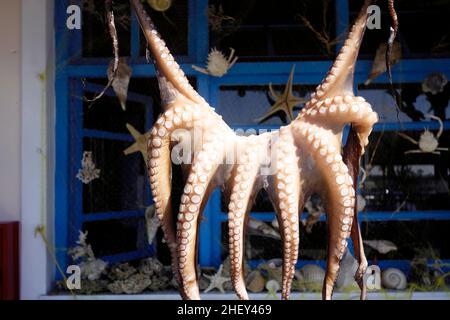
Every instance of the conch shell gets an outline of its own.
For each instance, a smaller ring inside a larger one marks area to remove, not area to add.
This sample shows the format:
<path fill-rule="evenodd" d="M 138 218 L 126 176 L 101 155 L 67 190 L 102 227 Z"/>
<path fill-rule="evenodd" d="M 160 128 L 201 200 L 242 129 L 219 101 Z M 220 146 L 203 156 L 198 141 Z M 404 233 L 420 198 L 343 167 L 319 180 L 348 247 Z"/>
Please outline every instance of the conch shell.
<path fill-rule="evenodd" d="M 170 8 L 172 4 L 172 0 L 147 0 L 147 2 L 150 6 L 153 9 L 157 11 L 162 12 L 166 11 Z"/>
<path fill-rule="evenodd" d="M 405 274 L 399 269 L 395 268 L 387 268 L 382 272 L 381 277 L 381 283 L 384 288 L 387 289 L 404 290 L 407 286 L 407 282 Z"/>

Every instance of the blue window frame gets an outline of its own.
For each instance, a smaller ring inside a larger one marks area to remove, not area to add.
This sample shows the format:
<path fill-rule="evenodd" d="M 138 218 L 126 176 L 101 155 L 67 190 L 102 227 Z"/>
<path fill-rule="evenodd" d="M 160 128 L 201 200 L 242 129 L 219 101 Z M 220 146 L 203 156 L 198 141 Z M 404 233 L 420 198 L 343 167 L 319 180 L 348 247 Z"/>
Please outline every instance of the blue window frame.
<path fill-rule="evenodd" d="M 104 78 L 110 58 L 85 58 L 81 56 L 82 34 L 81 30 L 67 30 L 66 25 L 66 9 L 69 4 L 78 3 L 81 1 L 57 0 L 55 5 L 56 71 L 56 159 L 55 182 L 56 187 L 55 210 L 55 239 L 58 261 L 63 266 L 68 265 L 67 248 L 74 245 L 75 238 L 73 230 L 81 229 L 82 223 L 86 221 L 117 219 L 143 216 L 143 211 L 102 212 L 99 216 L 83 215 L 80 197 L 82 196 L 81 184 L 74 180 L 74 172 L 77 168 L 71 165 L 71 158 L 81 159 L 82 147 L 82 137 L 104 138 L 120 141 L 133 141 L 128 135 L 89 130 L 82 128 L 82 103 L 79 98 L 83 93 L 79 78 Z M 198 92 L 220 113 L 225 112 L 219 105 L 219 97 L 220 87 L 232 85 L 265 85 L 269 83 L 284 85 L 293 64 L 298 65 L 294 83 L 300 85 L 315 85 L 320 82 L 333 61 L 245 62 L 237 63 L 226 75 L 220 78 L 210 77 L 196 72 L 191 68 L 191 64 L 204 65 L 209 49 L 209 39 L 208 22 L 205 13 L 208 6 L 208 0 L 188 0 L 188 55 L 177 58 L 187 76 L 196 78 Z M 221 248 L 222 238 L 221 223 L 226 220 L 226 215 L 221 209 L 220 193 L 217 189 L 212 195 L 205 209 L 205 218 L 200 228 L 200 239 L 199 254 L 200 264 L 206 266 L 218 266 L 221 262 Z M 438 69 L 450 77 L 450 59 L 405 59 L 393 68 L 394 80 L 400 83 L 419 83 L 432 71 Z M 362 221 L 391 221 L 450 220 L 450 210 L 442 211 L 400 211 L 394 215 L 390 212 L 365 212 L 359 216 Z M 129 64 L 133 67 L 133 77 L 148 78 L 156 76 L 153 66 L 146 63 L 140 52 L 139 26 L 133 13 L 131 20 Z M 436 123 L 420 122 L 403 123 L 391 122 L 375 125 L 375 131 L 386 131 L 405 130 L 420 131 L 425 128 L 436 129 Z M 347 29 L 349 22 L 349 7 L 348 0 L 335 0 L 336 31 L 339 35 Z M 151 247 L 145 250 L 128 252 L 105 258 L 111 261 L 127 260 L 152 254 Z M 356 82 L 360 83 L 364 81 L 371 67 L 371 60 L 360 60 L 357 64 L 355 75 Z M 131 93 L 129 99 L 145 102 L 148 106 L 147 129 L 151 126 L 151 101 L 146 97 L 140 97 Z M 406 269 L 410 263 L 405 260 L 387 260 L 378 262 L 383 266 L 396 266 Z M 238 128 L 276 129 L 279 125 L 257 125 L 249 123 Z M 272 221 L 274 217 L 273 212 L 251 214 L 265 221 Z M 375 84 L 386 84 L 387 80 L 385 74 L 374 80 Z M 445 121 L 444 126 L 445 130 L 450 130 L 450 121 Z M 71 134 L 74 129 L 77 133 L 75 140 Z M 91 86 L 87 90 L 99 89 Z M 299 261 L 299 265 L 305 262 Z"/>

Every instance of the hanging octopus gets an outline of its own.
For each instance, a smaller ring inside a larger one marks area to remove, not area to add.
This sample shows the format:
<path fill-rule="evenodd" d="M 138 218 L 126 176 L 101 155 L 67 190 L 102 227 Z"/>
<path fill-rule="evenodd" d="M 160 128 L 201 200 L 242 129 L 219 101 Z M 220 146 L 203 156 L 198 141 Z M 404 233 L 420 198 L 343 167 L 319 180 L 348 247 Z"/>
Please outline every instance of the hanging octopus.
<path fill-rule="evenodd" d="M 171 253 L 173 272 L 179 284 L 181 296 L 186 299 L 200 299 L 196 270 L 198 227 L 203 209 L 211 192 L 218 186 L 222 187 L 229 206 L 229 221 L 231 276 L 233 286 L 239 298 L 248 299 L 243 273 L 243 262 L 245 227 L 255 195 L 262 188 L 266 188 L 276 212 L 283 244 L 283 262 L 282 297 L 288 300 L 297 260 L 299 240 L 299 215 L 307 198 L 313 193 L 319 193 L 325 201 L 328 220 L 328 250 L 327 269 L 323 289 L 323 299 L 330 299 L 339 269 L 339 264 L 345 251 L 349 236 L 353 240 L 359 267 L 355 277 L 362 290 L 361 298 L 365 298 L 365 289 L 362 280 L 367 265 L 355 212 L 355 179 L 359 165 L 359 158 L 368 142 L 368 137 L 378 116 L 364 99 L 353 94 L 353 77 L 356 60 L 366 26 L 368 5 L 372 2 L 367 0 L 337 58 L 326 77 L 294 121 L 274 132 L 248 136 L 238 136 L 193 88 L 167 48 L 139 0 L 130 0 L 148 44 L 156 68 L 164 112 L 160 116 L 152 129 L 148 145 L 148 172 L 158 217 Z M 182 146 L 184 161 L 182 165 L 186 180 L 178 214 L 174 217 L 171 196 L 171 168 L 175 146 Z M 342 157 L 341 144 L 343 128 L 348 123 L 353 125 Z"/>

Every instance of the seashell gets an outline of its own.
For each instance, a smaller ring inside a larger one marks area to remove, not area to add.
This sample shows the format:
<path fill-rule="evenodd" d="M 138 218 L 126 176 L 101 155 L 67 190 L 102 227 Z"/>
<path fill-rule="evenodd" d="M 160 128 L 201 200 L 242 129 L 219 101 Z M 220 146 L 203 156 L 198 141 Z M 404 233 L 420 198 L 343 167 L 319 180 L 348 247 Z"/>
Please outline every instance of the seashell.
<path fill-rule="evenodd" d="M 268 224 L 260 220 L 250 217 L 248 221 L 248 226 L 249 234 L 251 235 L 255 235 L 276 239 L 281 239 L 281 237 L 278 231 L 273 228 Z"/>
<path fill-rule="evenodd" d="M 354 276 L 358 268 L 358 263 L 347 248 L 341 262 L 340 272 L 336 281 L 336 290 L 344 290 L 348 289 L 357 288 L 357 284 L 354 278 Z"/>
<path fill-rule="evenodd" d="M 258 270 L 253 270 L 248 276 L 246 282 L 246 286 L 249 291 L 255 293 L 261 292 L 264 290 L 265 286 L 265 280 L 261 274 Z"/>
<path fill-rule="evenodd" d="M 230 48 L 231 52 L 228 58 L 220 51 L 215 48 L 212 48 L 208 56 L 206 69 L 193 65 L 192 67 L 193 69 L 202 73 L 207 74 L 218 77 L 221 77 L 227 73 L 230 68 L 234 65 L 238 58 L 234 56 L 234 49 Z"/>
<path fill-rule="evenodd" d="M 441 73 L 432 73 L 427 76 L 427 77 L 422 83 L 422 91 L 425 93 L 429 92 L 433 95 L 435 95 L 441 92 L 443 92 L 444 88 L 448 82 L 448 80 L 445 74 Z"/>
<path fill-rule="evenodd" d="M 299 270 L 295 271 L 295 277 L 298 281 L 299 289 L 303 291 L 320 291 L 322 287 L 325 276 L 325 270 L 321 267 L 317 265 L 313 264 L 306 264 Z"/>
<path fill-rule="evenodd" d="M 386 43 L 382 43 L 378 48 L 376 52 L 371 71 L 365 83 L 365 86 L 369 84 L 376 78 L 380 75 L 386 72 Z M 392 47 L 391 62 L 390 60 L 392 66 L 397 63 L 401 58 L 402 54 L 402 50 L 400 42 L 394 42 Z"/>
<path fill-rule="evenodd" d="M 117 71 L 115 76 L 112 82 L 112 87 L 120 103 L 123 110 L 126 110 L 126 104 L 129 84 L 132 73 L 131 68 L 127 64 L 125 58 L 120 58 Z M 110 81 L 113 77 L 113 75 L 112 68 L 113 70 L 114 61 L 111 62 L 108 68 L 108 78 Z"/>
<path fill-rule="evenodd" d="M 364 211 L 365 208 L 367 203 L 365 197 L 359 194 L 357 196 L 357 208 L 358 212 Z"/>
<path fill-rule="evenodd" d="M 157 11 L 162 12 L 166 11 L 170 8 L 172 4 L 172 0 L 147 0 L 147 2 L 150 6 L 153 9 Z"/>
<path fill-rule="evenodd" d="M 124 280 L 118 280 L 111 283 L 107 286 L 108 290 L 116 294 L 120 294 L 124 293 L 129 294 L 138 294 L 142 292 L 151 284 L 151 280 L 147 276 L 140 273 L 137 273 Z"/>
<path fill-rule="evenodd" d="M 387 240 L 365 240 L 362 242 L 371 248 L 382 254 L 385 254 L 391 251 L 396 251 L 397 249 L 396 245 L 392 242 Z"/>
<path fill-rule="evenodd" d="M 280 291 L 281 287 L 278 281 L 272 279 L 267 282 L 265 286 L 268 292 L 271 293 L 275 293 L 279 291 Z"/>
<path fill-rule="evenodd" d="M 407 280 L 405 275 L 400 269 L 394 268 L 386 268 L 381 274 L 381 283 L 384 288 L 389 289 L 402 290 L 406 289 L 407 285 Z"/>
<path fill-rule="evenodd" d="M 146 227 L 148 243 L 150 245 L 152 244 L 156 236 L 158 229 L 160 225 L 159 219 L 156 213 L 156 209 L 154 205 L 148 206 L 145 212 Z"/>

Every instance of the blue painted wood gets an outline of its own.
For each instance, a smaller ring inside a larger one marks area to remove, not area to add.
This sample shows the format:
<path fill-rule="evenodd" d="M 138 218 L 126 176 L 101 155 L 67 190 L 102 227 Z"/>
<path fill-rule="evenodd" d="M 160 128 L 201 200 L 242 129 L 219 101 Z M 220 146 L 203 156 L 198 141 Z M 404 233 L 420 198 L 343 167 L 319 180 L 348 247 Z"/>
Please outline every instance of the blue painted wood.
<path fill-rule="evenodd" d="M 113 264 L 122 262 L 135 260 L 144 258 L 150 256 L 154 255 L 154 247 L 151 246 L 147 248 L 142 250 L 137 250 L 129 252 L 126 252 L 118 254 L 105 256 L 100 256 L 101 259 L 109 263 L 109 264 Z"/>
<path fill-rule="evenodd" d="M 130 39 L 131 42 L 130 47 L 131 51 L 130 49 L 131 58 L 135 59 L 139 57 L 140 55 L 140 26 L 136 15 L 134 11 L 132 10 L 131 16 L 131 20 Z"/>
<path fill-rule="evenodd" d="M 56 95 L 55 102 L 57 107 L 55 109 L 55 116 L 57 120 L 55 124 L 55 150 L 58 150 L 55 154 L 55 175 L 54 179 L 55 187 L 55 201 L 54 206 L 55 218 L 54 227 L 56 231 L 54 236 L 55 246 L 55 252 L 57 260 L 63 268 L 67 265 L 68 232 L 69 224 L 70 193 L 69 162 L 69 146 L 70 144 L 68 131 L 69 125 L 69 99 L 70 95 L 69 91 L 68 78 L 65 72 L 65 68 L 68 62 L 70 41 L 67 35 L 68 31 L 66 27 L 65 13 L 68 6 L 68 0 L 55 1 L 54 17 L 55 33 L 55 89 Z M 62 280 L 62 275 L 58 272 L 54 272 L 56 280 Z"/>
<path fill-rule="evenodd" d="M 85 222 L 100 221 L 104 220 L 121 219 L 131 218 L 142 217 L 145 215 L 145 210 L 135 210 L 131 211 L 106 212 L 86 213 L 81 216 L 82 221 Z"/>
<path fill-rule="evenodd" d="M 82 218 L 83 214 L 83 184 L 76 176 L 78 171 L 81 166 L 81 162 L 84 150 L 83 141 L 81 138 L 83 129 L 83 100 L 76 98 L 71 100 L 70 111 L 71 116 L 70 127 L 71 137 L 76 137 L 79 139 L 72 139 L 70 142 L 71 148 L 72 170 L 70 178 L 71 182 L 72 197 L 71 198 L 70 225 L 71 229 L 69 232 L 70 237 L 69 242 L 70 247 L 75 247 L 79 231 L 83 229 L 83 222 Z M 81 81 L 75 80 L 71 80 L 72 93 L 77 97 L 83 96 L 83 89 Z"/>
<path fill-rule="evenodd" d="M 336 8 L 336 32 L 335 37 L 339 37 L 346 34 L 349 24 L 349 5 L 348 0 L 336 0 L 335 6 Z M 343 44 L 344 38 L 342 38 L 340 42 L 336 45 L 336 54 L 338 53 Z"/>
<path fill-rule="evenodd" d="M 294 61 L 290 62 L 260 62 L 256 63 L 246 62 L 237 63 L 226 75 L 220 78 L 214 77 L 210 79 L 215 85 L 235 85 L 239 84 L 244 85 L 266 85 L 270 82 L 277 84 L 285 84 L 293 64 L 297 65 L 294 81 L 299 84 L 311 84 L 315 85 L 321 82 L 331 65 L 333 61 Z M 393 67 L 393 74 L 394 82 L 411 83 L 416 83 L 421 82 L 430 72 L 430 70 L 439 70 L 450 78 L 450 59 L 429 59 L 425 60 L 415 59 L 406 59 L 401 61 Z M 66 71 L 70 76 L 79 77 L 105 77 L 107 69 L 107 64 L 95 65 L 97 64 L 72 64 L 67 67 Z M 372 60 L 361 60 L 356 64 L 355 77 L 356 83 L 362 83 L 366 80 L 372 65 Z M 155 76 L 155 71 L 153 66 L 144 62 L 132 65 L 134 77 L 146 77 Z M 200 74 L 192 69 L 192 63 L 181 63 L 180 65 L 184 72 L 189 76 L 197 76 Z M 381 75 L 372 82 L 379 84 L 387 84 L 387 79 L 385 75 Z M 196 62 L 200 65 L 204 64 L 204 60 Z"/>
<path fill-rule="evenodd" d="M 389 212 L 373 212 L 367 211 L 359 212 L 359 221 L 399 221 L 422 220 L 450 220 L 450 211 L 444 210 L 440 211 L 434 210 L 436 211 L 411 211 Z M 254 218 L 264 221 L 269 222 L 275 219 L 275 212 L 251 212 L 250 215 Z M 221 211 L 218 217 L 218 221 L 227 221 L 227 213 Z M 326 217 L 322 215 L 319 221 L 325 221 Z M 302 217 L 308 216 L 306 211 L 302 213 Z"/>

